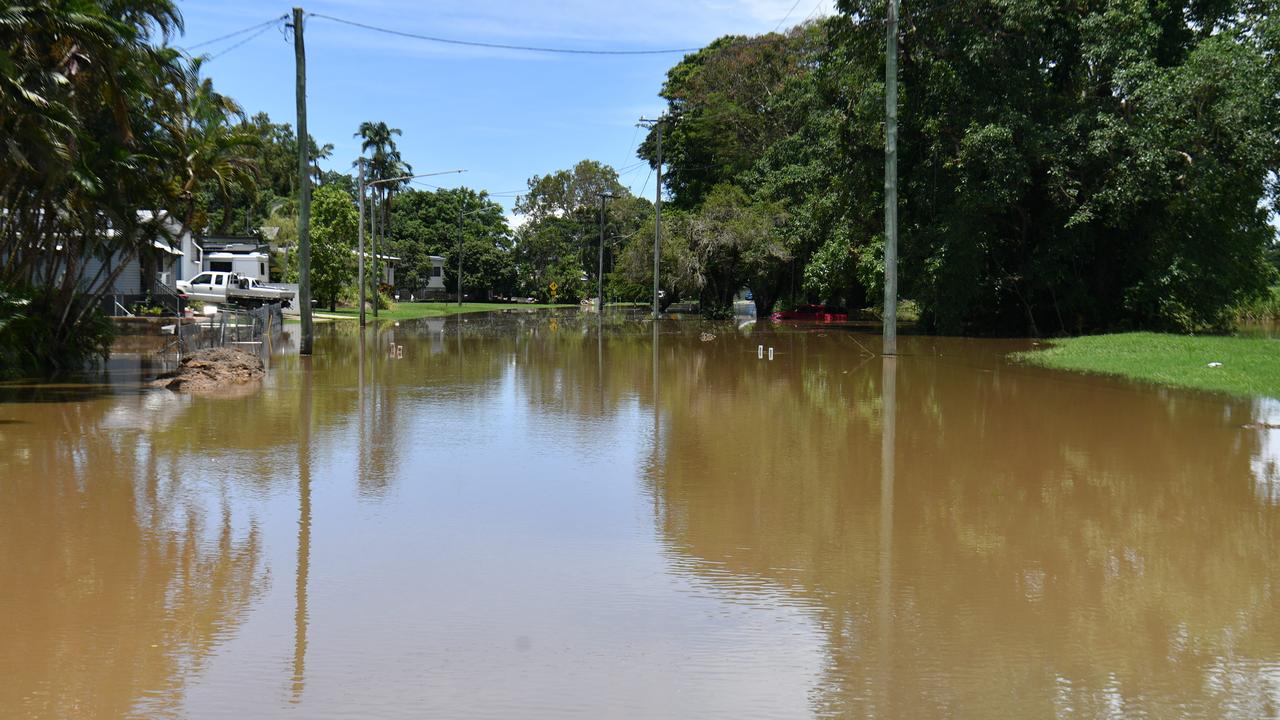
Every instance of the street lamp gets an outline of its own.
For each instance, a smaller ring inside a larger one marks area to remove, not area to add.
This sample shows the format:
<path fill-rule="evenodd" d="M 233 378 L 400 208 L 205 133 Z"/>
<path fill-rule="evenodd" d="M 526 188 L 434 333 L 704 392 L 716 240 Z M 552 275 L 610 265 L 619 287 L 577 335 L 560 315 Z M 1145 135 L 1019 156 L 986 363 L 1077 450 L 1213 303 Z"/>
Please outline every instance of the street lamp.
<path fill-rule="evenodd" d="M 463 218 L 470 215 L 478 213 L 486 209 L 484 206 L 470 211 L 462 211 L 465 204 L 464 200 L 460 202 L 458 219 L 457 242 L 458 264 L 457 287 L 457 305 L 461 309 L 463 294 L 462 280 L 463 268 Z"/>
<path fill-rule="evenodd" d="M 439 175 L 463 173 L 467 170 L 451 170 L 381 179 L 365 182 L 365 157 L 360 157 L 358 161 L 358 194 L 359 216 L 358 249 L 359 318 L 360 326 L 364 327 L 366 323 L 366 313 L 365 308 L 366 296 L 364 233 L 364 198 L 366 188 L 371 188 L 376 185 L 403 181 Z M 375 256 L 375 272 L 377 267 Z M 375 318 L 376 316 L 376 301 L 375 303 Z"/>
<path fill-rule="evenodd" d="M 600 203 L 600 241 L 598 251 L 598 285 L 597 312 L 602 316 L 604 308 L 603 285 L 603 252 L 605 240 L 605 201 L 617 197 L 611 192 L 606 191 L 599 193 Z"/>

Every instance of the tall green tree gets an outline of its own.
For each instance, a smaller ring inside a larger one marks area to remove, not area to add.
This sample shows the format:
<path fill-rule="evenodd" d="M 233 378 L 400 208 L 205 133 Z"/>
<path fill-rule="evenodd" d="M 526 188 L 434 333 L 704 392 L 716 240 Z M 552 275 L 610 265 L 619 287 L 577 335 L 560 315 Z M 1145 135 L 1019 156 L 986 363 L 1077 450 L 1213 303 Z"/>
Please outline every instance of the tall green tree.
<path fill-rule="evenodd" d="M 903 288 L 922 305 L 927 324 L 947 332 L 1068 333 L 1127 327 L 1190 330 L 1224 327 L 1234 303 L 1265 288 L 1271 277 L 1263 253 L 1274 233 L 1258 203 L 1268 198 L 1268 178 L 1280 164 L 1276 69 L 1252 2 L 1100 0 L 1067 6 L 1020 0 L 1007 2 L 934 0 L 910 4 L 903 12 L 902 110 L 900 144 Z M 859 243 L 879 247 L 879 163 L 884 2 L 844 1 L 844 21 L 832 25 L 832 56 L 824 70 L 849 121 L 841 164 L 861 185 L 859 210 L 845 216 Z"/>
<path fill-rule="evenodd" d="M 426 287 L 433 267 L 428 257 L 435 255 L 445 258 L 444 281 L 449 292 L 456 292 L 460 232 L 463 257 L 463 289 L 474 297 L 488 297 L 511 294 L 515 285 L 515 268 L 512 247 L 512 236 L 501 206 L 483 193 L 465 187 L 428 192 L 410 189 L 401 193 L 391 211 L 389 228 L 390 250 L 401 258 L 398 273 L 401 286 L 412 289 Z"/>
<path fill-rule="evenodd" d="M 592 160 L 582 160 L 572 168 L 530 178 L 527 183 L 528 193 L 519 197 L 514 207 L 516 213 L 525 217 L 526 221 L 517 231 L 515 240 L 517 271 L 522 291 L 542 299 L 550 299 L 550 284 L 555 282 L 557 300 L 575 301 L 595 292 L 598 267 L 597 249 L 600 233 L 600 194 L 607 193 L 614 197 L 606 203 L 606 252 L 611 259 L 619 238 L 635 232 L 642 221 L 634 210 L 636 200 L 619 181 L 617 173 L 611 166 Z"/>
<path fill-rule="evenodd" d="M 176 140 L 167 130 L 185 110 L 176 97 L 188 74 L 183 57 L 161 44 L 182 26 L 175 4 L 162 0 L 102 2 L 87 0 L 53 0 L 29 5 L 10 5 L 0 12 L 0 208 L 0 294 L 22 298 L 22 315 L 31 320 L 20 333 L 12 322 L 0 330 L 0 364 L 6 372 L 62 370 L 78 366 L 94 354 L 105 352 L 110 327 L 104 331 L 98 308 L 100 298 L 125 265 L 154 250 L 152 241 L 162 230 L 164 211 L 177 205 L 179 151 Z"/>
<path fill-rule="evenodd" d="M 326 185 L 316 189 L 312 201 L 312 259 L 311 284 L 316 297 L 327 302 L 331 310 L 335 310 L 340 294 L 355 281 L 357 256 L 354 251 L 358 229 L 358 218 L 354 198 L 334 185 Z"/>
<path fill-rule="evenodd" d="M 182 70 L 183 82 L 177 86 L 177 100 L 181 107 L 168 131 L 177 145 L 182 164 L 180 196 L 184 202 L 183 226 L 194 228 L 208 227 L 207 208 L 200 203 L 199 189 L 202 184 L 209 183 L 221 206 L 221 220 L 219 226 L 224 232 L 231 223 L 235 188 L 252 195 L 256 190 L 257 170 L 255 156 L 260 140 L 243 126 L 244 112 L 233 99 L 216 91 L 210 78 L 201 77 L 202 60 L 198 58 Z"/>

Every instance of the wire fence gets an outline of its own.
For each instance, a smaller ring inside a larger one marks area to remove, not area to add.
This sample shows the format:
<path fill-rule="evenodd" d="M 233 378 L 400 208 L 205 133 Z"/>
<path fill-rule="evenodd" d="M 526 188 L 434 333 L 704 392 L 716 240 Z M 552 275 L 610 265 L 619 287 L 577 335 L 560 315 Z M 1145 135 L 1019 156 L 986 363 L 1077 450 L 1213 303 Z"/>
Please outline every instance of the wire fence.
<path fill-rule="evenodd" d="M 215 314 L 185 318 L 179 318 L 173 327 L 174 339 L 161 350 L 165 353 L 176 353 L 178 360 L 199 350 L 222 347 L 236 347 L 258 355 L 269 354 L 273 346 L 279 342 L 283 323 L 282 303 L 269 303 L 255 308 L 220 307 Z"/>

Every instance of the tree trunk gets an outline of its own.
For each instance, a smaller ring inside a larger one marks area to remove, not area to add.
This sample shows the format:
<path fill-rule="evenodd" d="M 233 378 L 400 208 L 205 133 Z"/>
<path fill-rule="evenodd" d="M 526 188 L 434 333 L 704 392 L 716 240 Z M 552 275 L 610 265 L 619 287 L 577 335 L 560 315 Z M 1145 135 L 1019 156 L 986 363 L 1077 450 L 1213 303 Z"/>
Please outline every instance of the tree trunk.
<path fill-rule="evenodd" d="M 763 319 L 769 317 L 772 313 L 777 300 L 777 294 L 769 290 L 761 290 L 754 287 L 751 288 L 755 307 L 757 320 Z"/>

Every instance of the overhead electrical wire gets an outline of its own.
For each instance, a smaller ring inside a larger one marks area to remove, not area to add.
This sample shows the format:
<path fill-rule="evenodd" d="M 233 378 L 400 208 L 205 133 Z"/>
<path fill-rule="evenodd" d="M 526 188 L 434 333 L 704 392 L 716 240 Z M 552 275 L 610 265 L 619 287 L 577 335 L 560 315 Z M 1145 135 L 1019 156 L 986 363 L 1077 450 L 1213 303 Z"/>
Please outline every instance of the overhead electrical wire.
<path fill-rule="evenodd" d="M 280 22 L 288 19 L 287 15 L 280 16 L 215 38 L 184 47 L 189 51 L 207 45 L 213 44 L 261 28 L 268 27 Z"/>
<path fill-rule="evenodd" d="M 795 0 L 795 1 L 784 17 L 779 21 L 775 27 L 774 32 L 777 32 L 785 22 L 791 15 L 799 4 L 801 0 Z"/>
<path fill-rule="evenodd" d="M 260 29 L 256 32 L 224 49 L 218 52 L 206 56 L 206 61 L 212 61 L 244 45 L 257 37 L 273 28 L 270 24 Z"/>
<path fill-rule="evenodd" d="M 307 17 L 315 17 L 369 30 L 387 34 L 444 44 L 519 51 L 561 54 L 619 56 L 635 56 L 686 53 L 695 52 L 701 48 L 684 48 L 632 50 L 558 48 L 462 40 L 425 35 L 387 28 L 341 18 L 321 13 L 309 13 Z"/>

